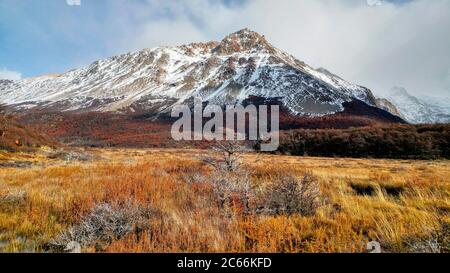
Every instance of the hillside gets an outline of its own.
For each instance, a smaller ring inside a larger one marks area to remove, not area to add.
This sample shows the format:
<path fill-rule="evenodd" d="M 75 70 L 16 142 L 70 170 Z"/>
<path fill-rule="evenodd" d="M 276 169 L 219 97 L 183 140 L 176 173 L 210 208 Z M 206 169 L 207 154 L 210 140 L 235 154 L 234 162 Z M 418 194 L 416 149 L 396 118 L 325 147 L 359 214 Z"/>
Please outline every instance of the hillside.
<path fill-rule="evenodd" d="M 426 97 L 420 98 L 411 95 L 405 88 L 397 87 L 392 88 L 388 97 L 388 100 L 394 104 L 398 111 L 398 115 L 400 116 L 410 123 L 419 124 L 442 123 L 450 123 L 450 99 L 444 98 L 440 100 Z"/>
<path fill-rule="evenodd" d="M 0 105 L 0 150 L 17 151 L 29 151 L 44 146 L 53 146 L 57 143 L 47 137 L 40 134 L 23 125 L 16 121 L 16 119 L 3 113 Z"/>

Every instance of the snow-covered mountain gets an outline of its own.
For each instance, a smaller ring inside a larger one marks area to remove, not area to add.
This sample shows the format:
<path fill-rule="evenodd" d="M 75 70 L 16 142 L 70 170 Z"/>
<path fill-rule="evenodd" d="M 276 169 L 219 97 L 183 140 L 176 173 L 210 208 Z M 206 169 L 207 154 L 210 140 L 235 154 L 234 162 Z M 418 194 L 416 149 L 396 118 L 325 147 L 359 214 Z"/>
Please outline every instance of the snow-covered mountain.
<path fill-rule="evenodd" d="M 97 61 L 87 67 L 70 71 L 60 75 L 49 75 L 17 81 L 0 81 L 0 102 L 20 108 L 32 108 L 55 109 L 63 111 L 73 110 L 96 111 L 146 111 L 167 112 L 174 105 L 185 101 L 194 96 L 200 96 L 205 101 L 218 104 L 230 104 L 243 101 L 250 96 L 269 98 L 278 98 L 292 113 L 317 116 L 335 113 L 343 110 L 343 103 L 355 100 L 360 100 L 372 106 L 378 106 L 377 102 L 369 89 L 348 82 L 324 69 L 315 69 L 290 55 L 274 47 L 261 35 L 246 28 L 226 37 L 219 42 L 196 43 L 173 47 L 160 47 L 138 51 Z"/>
<path fill-rule="evenodd" d="M 410 123 L 418 124 L 427 123 L 450 123 L 450 99 L 440 99 L 425 97 L 420 99 L 409 94 L 406 89 L 399 87 L 395 87 L 391 89 L 388 99 L 391 102 L 395 105 L 399 112 L 400 116 Z"/>

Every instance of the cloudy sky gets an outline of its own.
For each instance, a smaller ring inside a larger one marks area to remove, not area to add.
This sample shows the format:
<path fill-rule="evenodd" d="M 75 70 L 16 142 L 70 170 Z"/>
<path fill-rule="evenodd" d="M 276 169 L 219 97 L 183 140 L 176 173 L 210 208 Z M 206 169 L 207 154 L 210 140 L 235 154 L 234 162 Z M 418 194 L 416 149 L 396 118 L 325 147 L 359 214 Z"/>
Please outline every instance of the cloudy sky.
<path fill-rule="evenodd" d="M 18 0 L 0 0 L 0 78 L 16 79 L 50 73 L 58 73 L 86 65 L 98 59 L 138 49 L 164 45 L 176 45 L 196 41 L 218 40 L 230 33 L 245 27 L 258 31 L 276 46 L 315 67 L 324 67 L 350 81 L 369 87 L 379 94 L 385 94 L 392 86 L 401 86 L 418 95 L 450 96 L 450 0 L 222 0 Z"/>

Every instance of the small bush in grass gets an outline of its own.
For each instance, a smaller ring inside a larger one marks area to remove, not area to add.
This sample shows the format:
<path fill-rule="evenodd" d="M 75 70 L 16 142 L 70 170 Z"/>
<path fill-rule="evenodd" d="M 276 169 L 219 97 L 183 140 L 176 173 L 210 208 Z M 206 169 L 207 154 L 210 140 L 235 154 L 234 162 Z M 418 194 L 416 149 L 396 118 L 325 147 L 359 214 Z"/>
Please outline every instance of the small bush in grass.
<path fill-rule="evenodd" d="M 253 199 L 254 193 L 251 183 L 251 174 L 243 165 L 243 153 L 250 150 L 238 141 L 223 141 L 213 143 L 211 149 L 216 153 L 216 157 L 201 157 L 201 161 L 213 167 L 214 171 L 208 175 L 202 175 L 196 174 L 185 177 L 185 181 L 192 185 L 203 185 L 210 189 L 219 206 L 226 209 L 238 206 L 242 207 L 242 211 L 247 214 L 251 212 L 251 200 Z"/>
<path fill-rule="evenodd" d="M 27 193 L 24 191 L 9 191 L 2 195 L 0 195 L 0 205 L 2 204 L 6 204 L 19 203 L 25 201 L 25 200 L 27 197 Z"/>
<path fill-rule="evenodd" d="M 212 187 L 213 191 L 219 202 L 222 207 L 229 205 L 233 205 L 233 203 L 238 203 L 242 206 L 245 213 L 251 213 L 251 207 L 250 202 L 254 195 L 253 189 L 251 183 L 250 173 L 244 170 L 240 170 L 238 173 L 218 172 L 214 173 L 214 174 L 209 181 Z"/>
<path fill-rule="evenodd" d="M 263 206 L 259 208 L 260 212 L 271 214 L 285 214 L 290 215 L 295 214 L 299 214 L 303 216 L 310 216 L 315 214 L 318 207 L 319 207 L 321 198 L 321 191 L 316 177 L 311 174 L 306 174 L 301 180 L 293 176 L 284 176 L 279 178 L 279 180 L 273 183 L 266 194 Z"/>
<path fill-rule="evenodd" d="M 416 238 L 409 243 L 409 251 L 413 253 L 441 253 L 441 246 L 437 238 L 433 237 L 428 237 L 430 238 L 424 238 L 420 239 Z"/>
<path fill-rule="evenodd" d="M 89 154 L 84 152 L 68 151 L 59 151 L 49 155 L 48 158 L 53 159 L 60 159 L 68 162 L 79 161 L 85 162 L 87 161 L 91 161 L 93 158 L 93 156 Z"/>
<path fill-rule="evenodd" d="M 153 209 L 145 208 L 129 203 L 117 206 L 113 206 L 110 204 L 104 203 L 98 205 L 85 217 L 81 221 L 81 222 L 62 233 L 55 239 L 51 243 L 52 249 L 56 251 L 63 251 L 69 243 L 75 242 L 79 244 L 83 247 L 105 245 L 119 239 L 132 232 L 142 230 L 146 228 L 147 222 L 155 213 Z"/>
<path fill-rule="evenodd" d="M 300 180 L 293 176 L 280 174 L 262 197 L 260 202 L 256 201 L 256 191 L 251 182 L 251 173 L 243 167 L 243 160 L 242 153 L 249 150 L 237 142 L 221 142 L 213 144 L 213 149 L 219 155 L 216 157 L 203 158 L 203 162 L 207 163 L 214 167 L 214 172 L 208 176 L 194 175 L 185 179 L 188 183 L 193 184 L 198 183 L 207 185 L 211 188 L 215 198 L 223 209 L 236 205 L 236 200 L 246 214 L 252 213 L 283 214 L 299 214 L 303 216 L 309 216 L 315 214 L 316 210 L 319 206 L 321 199 L 321 194 L 317 178 L 311 174 L 307 174 Z M 257 208 L 256 203 L 263 203 Z"/>
<path fill-rule="evenodd" d="M 217 170 L 209 175 L 198 175 L 198 174 L 185 177 L 186 182 L 191 185 L 202 186 L 201 188 L 206 189 L 210 192 L 217 203 L 219 207 L 228 209 L 233 206 L 241 206 L 243 212 L 247 214 L 253 211 L 251 203 L 255 195 L 251 182 L 251 173 L 243 169 L 234 172 L 230 172 L 222 170 Z"/>
<path fill-rule="evenodd" d="M 450 224 L 444 223 L 441 229 L 433 232 L 432 234 L 426 237 L 420 238 L 414 237 L 416 238 L 410 238 L 406 240 L 408 247 L 408 252 L 417 253 L 450 253 Z"/>

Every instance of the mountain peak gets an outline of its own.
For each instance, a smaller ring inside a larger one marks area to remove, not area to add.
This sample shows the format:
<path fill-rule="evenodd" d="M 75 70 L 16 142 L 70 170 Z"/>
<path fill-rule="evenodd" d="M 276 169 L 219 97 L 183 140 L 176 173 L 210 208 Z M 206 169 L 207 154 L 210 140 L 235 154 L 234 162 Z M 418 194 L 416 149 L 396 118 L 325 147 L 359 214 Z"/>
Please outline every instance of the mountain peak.
<path fill-rule="evenodd" d="M 244 28 L 225 37 L 213 51 L 221 55 L 225 55 L 234 53 L 239 52 L 251 52 L 260 51 L 273 52 L 274 50 L 273 46 L 268 42 L 264 36 L 258 33 L 247 28 Z"/>
<path fill-rule="evenodd" d="M 252 38 L 257 37 L 263 39 L 264 39 L 264 36 L 255 31 L 251 30 L 248 28 L 244 28 L 240 30 L 233 33 L 227 36 L 237 36 L 241 38 L 245 37 L 248 38 Z"/>
<path fill-rule="evenodd" d="M 404 119 L 409 122 L 418 124 L 425 123 L 448 123 L 450 120 L 450 107 L 446 107 L 439 103 L 428 102 L 422 98 L 417 97 L 408 93 L 407 89 L 400 87 L 393 87 L 388 98 L 397 108 Z"/>
<path fill-rule="evenodd" d="M 150 112 L 164 115 L 175 103 L 182 103 L 195 96 L 200 96 L 203 100 L 213 104 L 222 105 L 240 103 L 251 97 L 257 97 L 270 99 L 275 98 L 294 114 L 317 116 L 332 114 L 344 110 L 343 103 L 358 99 L 370 105 L 375 105 L 371 92 L 367 89 L 350 83 L 335 76 L 321 73 L 290 55 L 272 46 L 263 35 L 248 29 L 242 29 L 225 37 L 221 42 L 194 43 L 175 47 L 159 47 L 126 54 L 98 61 L 87 67 L 70 71 L 57 77 L 49 77 L 38 79 L 29 79 L 15 83 L 0 83 L 0 101 L 25 109 L 37 107 L 65 110 Z"/>
<path fill-rule="evenodd" d="M 391 95 L 396 96 L 409 96 L 407 97 L 411 96 L 405 88 L 396 86 L 392 88 L 391 89 Z"/>

